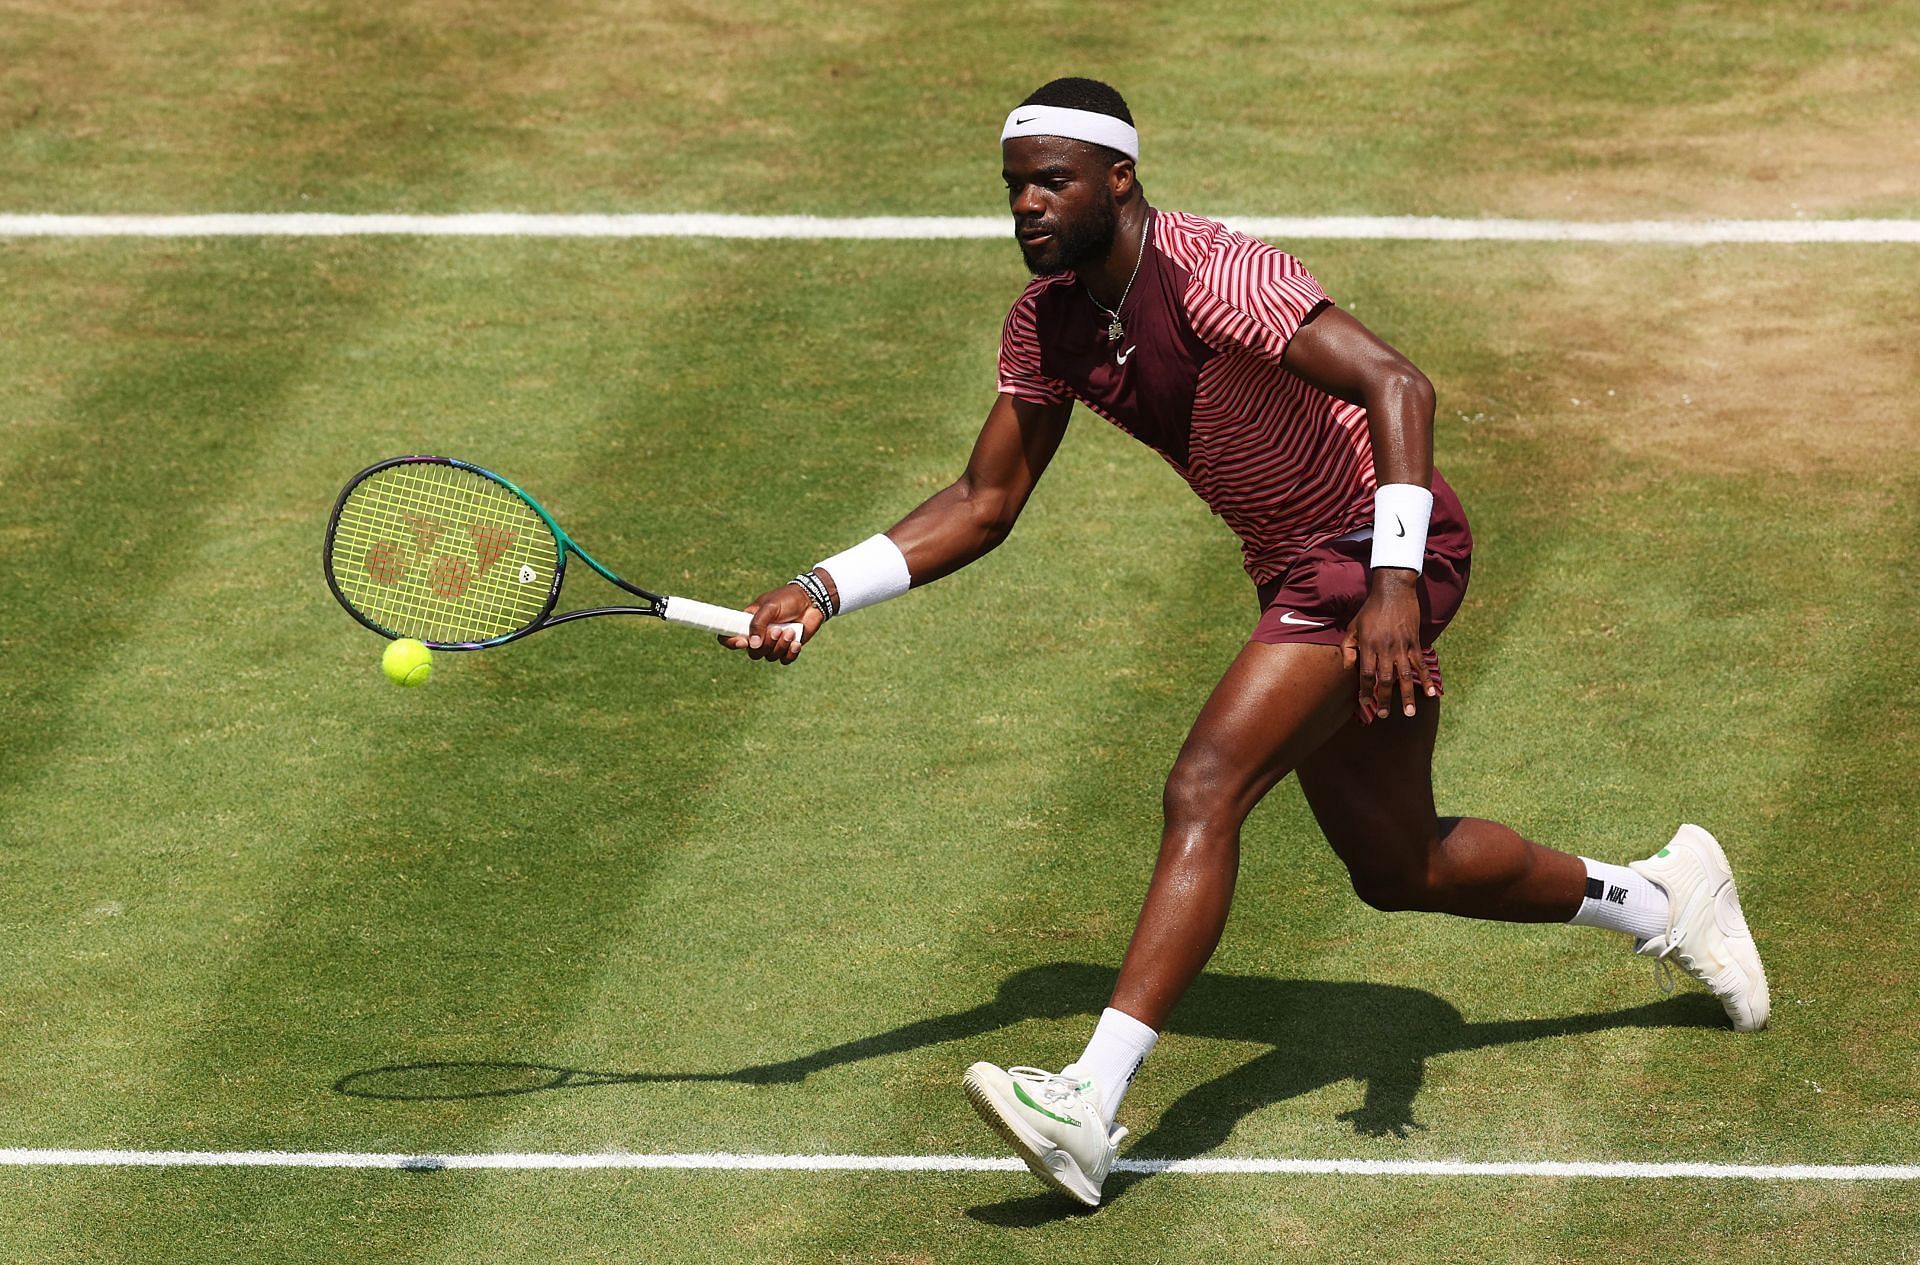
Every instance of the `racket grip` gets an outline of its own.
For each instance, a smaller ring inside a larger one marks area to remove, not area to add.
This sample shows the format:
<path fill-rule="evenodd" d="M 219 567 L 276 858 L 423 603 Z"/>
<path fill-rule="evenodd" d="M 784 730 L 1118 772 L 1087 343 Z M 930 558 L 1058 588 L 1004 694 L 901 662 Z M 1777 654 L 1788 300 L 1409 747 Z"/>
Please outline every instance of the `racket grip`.
<path fill-rule="evenodd" d="M 745 636 L 749 634 L 752 617 L 745 612 L 676 596 L 669 596 L 662 601 L 662 615 L 667 622 L 726 636 Z M 802 624 L 792 623 L 774 626 L 773 632 L 799 639 L 803 632 Z"/>

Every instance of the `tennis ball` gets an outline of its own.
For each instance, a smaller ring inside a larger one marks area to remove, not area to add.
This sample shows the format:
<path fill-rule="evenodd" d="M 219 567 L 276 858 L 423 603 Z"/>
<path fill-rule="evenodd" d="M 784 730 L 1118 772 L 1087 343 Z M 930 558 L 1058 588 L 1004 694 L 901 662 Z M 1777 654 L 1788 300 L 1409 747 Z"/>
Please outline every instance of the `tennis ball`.
<path fill-rule="evenodd" d="M 381 662 L 382 670 L 391 682 L 404 687 L 418 686 L 427 682 L 432 672 L 432 658 L 430 650 L 420 641 L 413 639 L 398 639 L 391 642 L 383 653 Z"/>

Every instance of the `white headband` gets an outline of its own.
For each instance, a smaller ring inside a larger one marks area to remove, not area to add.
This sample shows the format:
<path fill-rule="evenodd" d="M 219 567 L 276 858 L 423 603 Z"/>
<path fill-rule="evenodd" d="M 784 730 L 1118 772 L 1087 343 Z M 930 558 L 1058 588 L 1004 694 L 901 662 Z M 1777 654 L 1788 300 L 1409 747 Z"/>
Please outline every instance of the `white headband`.
<path fill-rule="evenodd" d="M 1091 111 L 1044 105 L 1027 105 L 1015 109 L 1008 116 L 1000 138 L 1003 142 L 1010 138 L 1033 136 L 1058 136 L 1100 145 L 1116 150 L 1137 161 L 1139 148 L 1137 129 L 1116 117 Z"/>

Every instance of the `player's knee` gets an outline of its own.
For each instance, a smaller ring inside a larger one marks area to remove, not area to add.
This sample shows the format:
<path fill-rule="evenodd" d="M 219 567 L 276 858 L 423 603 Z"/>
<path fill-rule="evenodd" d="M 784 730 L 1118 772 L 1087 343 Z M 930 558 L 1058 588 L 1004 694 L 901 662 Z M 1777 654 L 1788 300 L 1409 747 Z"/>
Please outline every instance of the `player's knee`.
<path fill-rule="evenodd" d="M 1168 829 L 1176 831 L 1219 823 L 1232 815 L 1232 798 L 1224 772 L 1212 759 L 1183 754 L 1170 773 L 1163 794 L 1163 812 Z"/>

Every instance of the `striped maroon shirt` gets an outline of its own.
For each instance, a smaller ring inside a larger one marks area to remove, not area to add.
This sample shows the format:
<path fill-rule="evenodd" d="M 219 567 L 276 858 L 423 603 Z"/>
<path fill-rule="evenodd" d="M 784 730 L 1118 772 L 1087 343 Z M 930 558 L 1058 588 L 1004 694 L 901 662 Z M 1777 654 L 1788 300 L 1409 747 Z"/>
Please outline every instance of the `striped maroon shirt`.
<path fill-rule="evenodd" d="M 1376 483 L 1365 410 L 1332 397 L 1287 372 L 1280 363 L 1289 339 L 1311 314 L 1331 302 L 1311 275 L 1290 255 L 1201 216 L 1154 210 L 1140 270 L 1119 312 L 1126 336 L 1109 343 L 1108 319 L 1071 272 L 1035 279 L 1012 308 L 1004 327 L 999 363 L 999 390 L 1023 400 L 1054 404 L 1076 399 L 1158 451 L 1240 538 L 1246 569 L 1256 584 L 1276 578 L 1304 548 L 1371 524 Z"/>

